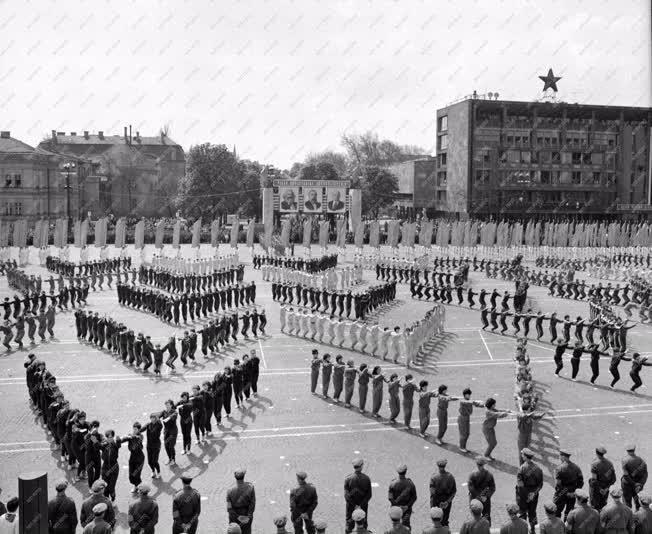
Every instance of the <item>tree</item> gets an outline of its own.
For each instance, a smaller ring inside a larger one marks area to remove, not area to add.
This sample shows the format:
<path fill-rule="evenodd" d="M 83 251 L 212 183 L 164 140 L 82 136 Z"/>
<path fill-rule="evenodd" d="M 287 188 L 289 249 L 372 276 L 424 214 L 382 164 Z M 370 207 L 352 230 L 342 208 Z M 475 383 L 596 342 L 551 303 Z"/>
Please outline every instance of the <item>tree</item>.
<path fill-rule="evenodd" d="M 362 197 L 362 206 L 364 214 L 372 217 L 377 218 L 381 209 L 392 204 L 399 187 L 397 177 L 385 169 L 377 166 L 366 166 L 362 168 L 360 176 L 360 185 Z"/>
<path fill-rule="evenodd" d="M 299 180 L 338 180 L 339 176 L 333 164 L 326 162 L 321 162 L 315 165 L 312 164 L 303 166 L 299 174 Z"/>
<path fill-rule="evenodd" d="M 401 145 L 389 140 L 380 140 L 376 133 L 370 131 L 363 134 L 343 134 L 341 140 L 342 144 L 346 150 L 350 169 L 353 173 L 358 172 L 365 166 L 377 166 L 382 167 L 408 160 L 415 157 L 426 155 L 427 151 L 420 147 L 409 145 Z"/>
<path fill-rule="evenodd" d="M 321 164 L 327 164 L 334 169 L 337 178 L 321 178 L 324 179 L 340 179 L 346 175 L 349 168 L 349 163 L 346 154 L 341 153 L 329 150 L 325 151 L 308 154 L 304 162 L 304 165 L 313 165 L 317 167 Z"/>
<path fill-rule="evenodd" d="M 249 176 L 245 165 L 224 145 L 213 145 L 206 143 L 189 148 L 187 159 L 186 174 L 179 184 L 175 205 L 187 216 L 198 217 L 203 215 L 215 217 L 238 212 L 243 206 L 241 205 L 245 175 Z M 256 187 L 260 186 L 257 180 Z"/>

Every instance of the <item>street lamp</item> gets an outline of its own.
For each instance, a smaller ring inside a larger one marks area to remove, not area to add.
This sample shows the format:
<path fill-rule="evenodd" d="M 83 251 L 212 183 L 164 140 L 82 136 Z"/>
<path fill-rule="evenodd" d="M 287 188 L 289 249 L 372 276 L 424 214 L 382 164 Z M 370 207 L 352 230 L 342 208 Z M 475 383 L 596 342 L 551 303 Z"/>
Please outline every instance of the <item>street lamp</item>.
<path fill-rule="evenodd" d="M 71 228 L 70 191 L 71 190 L 70 179 L 71 174 L 76 168 L 76 164 L 73 162 L 66 162 L 62 167 L 66 175 L 66 183 L 64 187 L 66 190 L 66 200 L 67 198 L 66 207 L 66 213 L 68 221 L 68 233 Z"/>

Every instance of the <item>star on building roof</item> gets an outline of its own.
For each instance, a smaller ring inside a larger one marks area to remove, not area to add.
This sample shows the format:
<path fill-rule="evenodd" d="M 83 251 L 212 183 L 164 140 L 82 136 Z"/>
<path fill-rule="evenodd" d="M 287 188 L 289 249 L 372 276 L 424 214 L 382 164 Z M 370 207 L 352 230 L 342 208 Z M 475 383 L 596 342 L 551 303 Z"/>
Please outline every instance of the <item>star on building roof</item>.
<path fill-rule="evenodd" d="M 554 76 L 552 69 L 549 69 L 547 76 L 538 76 L 544 83 L 544 87 L 543 89 L 544 93 L 547 89 L 551 88 L 554 92 L 558 92 L 557 86 L 557 82 L 563 77 L 558 77 Z"/>

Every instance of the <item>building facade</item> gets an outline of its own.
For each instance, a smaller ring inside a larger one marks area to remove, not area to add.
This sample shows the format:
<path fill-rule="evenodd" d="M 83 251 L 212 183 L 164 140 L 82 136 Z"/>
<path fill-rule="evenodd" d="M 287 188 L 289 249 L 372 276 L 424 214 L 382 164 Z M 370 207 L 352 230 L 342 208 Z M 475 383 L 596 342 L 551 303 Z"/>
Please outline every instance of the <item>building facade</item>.
<path fill-rule="evenodd" d="M 27 217 L 32 220 L 61 217 L 71 214 L 75 214 L 78 208 L 77 199 L 67 172 L 63 168 L 64 161 L 60 156 L 40 148 L 35 148 L 11 136 L 10 131 L 1 131 L 0 136 L 0 218 L 11 220 Z"/>
<path fill-rule="evenodd" d="M 436 207 L 434 188 L 436 176 L 436 158 L 427 156 L 387 166 L 387 170 L 397 177 L 399 188 L 394 204 L 398 211 L 398 216 L 412 218 L 425 209 L 428 213 Z"/>
<path fill-rule="evenodd" d="M 650 146 L 650 127 L 652 123 L 652 109 L 611 106 L 585 105 L 556 102 L 524 102 L 469 98 L 437 111 L 437 167 L 435 183 L 435 203 L 438 211 L 464 215 L 573 214 L 592 215 L 652 212 Z"/>
<path fill-rule="evenodd" d="M 83 217 L 90 211 L 93 217 L 111 214 L 117 217 L 122 216 L 153 217 L 174 215 L 173 200 L 177 192 L 178 181 L 185 175 L 185 154 L 183 148 L 163 133 L 153 137 L 140 136 L 138 131 L 134 137 L 126 126 L 123 135 L 104 135 L 103 130 L 94 135 L 85 130 L 82 134 L 52 131 L 51 138 L 41 143 L 39 147 L 69 159 L 85 162 L 86 173 L 80 204 L 84 206 Z"/>

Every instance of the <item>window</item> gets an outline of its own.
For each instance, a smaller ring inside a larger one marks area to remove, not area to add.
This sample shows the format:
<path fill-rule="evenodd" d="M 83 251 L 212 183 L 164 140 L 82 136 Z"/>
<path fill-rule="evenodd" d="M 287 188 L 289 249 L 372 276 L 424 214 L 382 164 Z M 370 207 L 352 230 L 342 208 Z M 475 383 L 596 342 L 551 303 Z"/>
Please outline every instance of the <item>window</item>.
<path fill-rule="evenodd" d="M 20 174 L 15 174 L 13 175 L 14 183 L 14 187 L 19 188 L 23 187 L 22 186 L 22 175 Z"/>
<path fill-rule="evenodd" d="M 561 163 L 564 164 L 570 164 L 572 161 L 572 153 L 568 152 L 562 152 L 561 155 Z"/>
<path fill-rule="evenodd" d="M 581 164 L 582 158 L 582 154 L 578 152 L 573 152 L 572 155 L 572 163 L 573 165 L 577 165 Z"/>
<path fill-rule="evenodd" d="M 616 182 L 615 177 L 615 173 L 613 173 L 609 172 L 608 174 L 607 172 L 607 184 L 610 185 L 615 185 Z"/>
<path fill-rule="evenodd" d="M 475 180 L 476 184 L 485 184 L 489 183 L 490 179 L 490 173 L 488 170 L 480 169 L 476 169 L 475 174 Z"/>
<path fill-rule="evenodd" d="M 579 171 L 573 171 L 571 175 L 571 183 L 574 184 L 580 184 L 581 182 L 581 172 Z"/>
<path fill-rule="evenodd" d="M 5 174 L 5 187 L 11 187 L 12 185 L 12 174 Z"/>
<path fill-rule="evenodd" d="M 609 148 L 613 148 L 615 144 L 615 141 L 613 139 L 609 139 L 608 142 L 608 146 Z"/>
<path fill-rule="evenodd" d="M 599 172 L 593 172 L 592 177 L 593 175 L 593 183 L 596 184 L 600 184 L 601 182 L 601 173 Z"/>
<path fill-rule="evenodd" d="M 511 163 L 516 163 L 520 162 L 520 151 L 516 150 L 508 150 L 507 153 L 507 161 Z"/>
<path fill-rule="evenodd" d="M 560 157 L 560 152 L 557 151 L 553 151 L 551 154 L 552 163 L 555 164 L 559 164 L 561 160 Z"/>
<path fill-rule="evenodd" d="M 510 147 L 511 146 L 514 144 L 514 137 L 510 135 L 508 135 L 507 138 L 507 143 Z"/>
<path fill-rule="evenodd" d="M 541 173 L 541 183 L 544 184 L 550 184 L 551 182 L 551 172 L 547 170 L 542 170 Z"/>
<path fill-rule="evenodd" d="M 590 153 L 583 153 L 582 156 L 582 163 L 585 165 L 590 165 L 592 162 L 592 154 Z"/>
<path fill-rule="evenodd" d="M 447 135 L 443 135 L 438 138 L 439 143 L 439 147 L 437 147 L 441 150 L 445 150 L 447 148 L 448 144 L 448 139 Z"/>
<path fill-rule="evenodd" d="M 447 184 L 447 177 L 446 172 L 438 172 L 437 175 L 437 185 L 440 186 L 446 186 Z"/>
<path fill-rule="evenodd" d="M 553 184 L 557 184 L 561 183 L 561 171 L 552 171 L 551 175 L 552 181 Z"/>
<path fill-rule="evenodd" d="M 538 152 L 532 151 L 530 154 L 530 161 L 533 163 L 539 163 Z"/>
<path fill-rule="evenodd" d="M 439 118 L 439 126 L 438 131 L 443 132 L 443 131 L 447 131 L 447 116 L 443 116 Z"/>
<path fill-rule="evenodd" d="M 437 200 L 440 202 L 446 202 L 447 198 L 447 192 L 444 190 L 440 191 L 437 191 Z"/>
<path fill-rule="evenodd" d="M 445 153 L 441 153 L 443 154 L 439 154 L 439 166 L 442 167 L 443 167 L 447 165 L 447 154 Z"/>
<path fill-rule="evenodd" d="M 521 151 L 520 154 L 520 163 L 530 163 L 530 152 L 528 151 Z"/>
<path fill-rule="evenodd" d="M 23 206 L 22 202 L 16 202 L 15 205 L 15 214 L 18 215 L 22 215 L 23 211 Z"/>
<path fill-rule="evenodd" d="M 602 165 L 604 160 L 604 157 L 603 153 L 591 153 L 591 163 L 594 164 L 598 165 Z"/>

